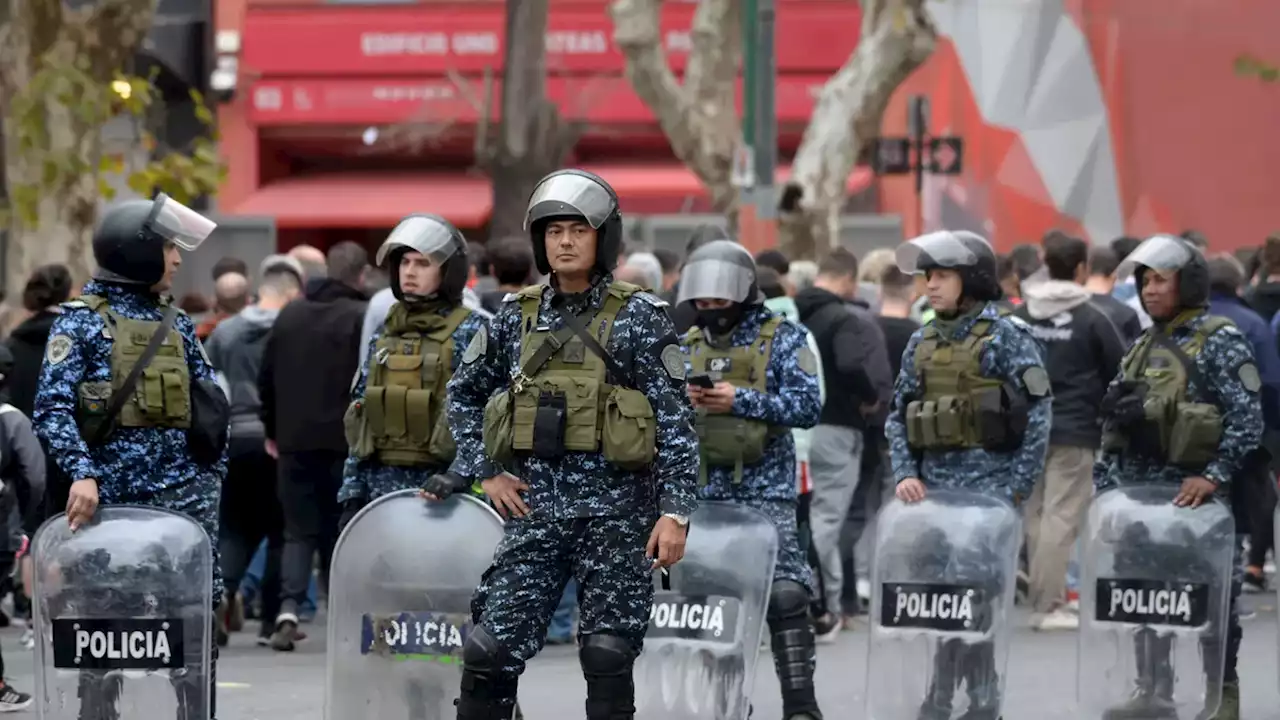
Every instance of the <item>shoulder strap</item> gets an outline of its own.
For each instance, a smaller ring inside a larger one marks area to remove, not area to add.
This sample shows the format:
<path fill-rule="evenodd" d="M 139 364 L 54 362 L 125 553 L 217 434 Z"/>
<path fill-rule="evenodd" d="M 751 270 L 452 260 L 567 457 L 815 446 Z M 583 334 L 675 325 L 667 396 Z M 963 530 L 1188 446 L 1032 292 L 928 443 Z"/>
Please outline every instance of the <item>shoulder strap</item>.
<path fill-rule="evenodd" d="M 781 325 L 783 321 L 783 317 L 775 315 L 762 324 L 758 337 L 768 339 L 773 338 L 777 330 Z"/>
<path fill-rule="evenodd" d="M 171 305 L 166 308 L 159 326 L 150 339 L 148 344 L 131 369 L 119 389 L 114 392 L 101 422 L 88 445 L 97 445 L 102 441 L 127 400 L 132 394 L 140 377 L 157 353 L 177 318 L 180 310 Z"/>
<path fill-rule="evenodd" d="M 775 315 L 763 323 L 757 337 L 756 343 L 758 343 L 759 350 L 753 361 L 752 377 L 754 389 L 761 390 L 766 390 L 768 364 L 771 358 L 771 345 L 777 329 L 782 325 L 783 317 Z"/>
<path fill-rule="evenodd" d="M 444 326 L 439 329 L 427 334 L 427 337 L 438 342 L 447 342 L 451 340 L 453 334 L 461 324 L 471 315 L 472 311 L 464 306 L 460 305 L 455 308 L 446 316 Z"/>

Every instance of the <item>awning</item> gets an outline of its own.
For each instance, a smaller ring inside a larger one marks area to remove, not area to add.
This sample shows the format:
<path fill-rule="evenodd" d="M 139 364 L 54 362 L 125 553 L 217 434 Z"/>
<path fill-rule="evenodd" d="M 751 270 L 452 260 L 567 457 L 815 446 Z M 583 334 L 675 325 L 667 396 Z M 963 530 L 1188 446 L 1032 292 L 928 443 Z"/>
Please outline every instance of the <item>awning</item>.
<path fill-rule="evenodd" d="M 479 228 L 489 221 L 492 210 L 492 188 L 488 177 L 458 173 L 337 173 L 289 178 L 265 185 L 236 206 L 222 210 L 231 215 L 273 217 L 278 228 L 391 227 L 406 215 L 417 212 L 439 214 L 461 228 Z M 601 176 L 615 188 L 625 214 L 667 214 L 710 211 L 710 196 L 692 171 L 677 163 L 651 164 L 592 164 L 584 168 Z M 867 190 L 875 177 L 869 168 L 858 167 L 850 177 L 846 190 L 852 195 Z M 790 167 L 780 167 L 776 176 L 779 186 L 789 175 Z"/>
<path fill-rule="evenodd" d="M 477 228 L 488 222 L 492 207 L 492 193 L 489 178 L 456 173 L 445 174 L 343 173 L 287 178 L 262 187 L 236 206 L 224 211 L 234 215 L 274 217 L 278 228 L 393 227 L 405 216 L 412 213 L 431 213 L 440 215 L 461 228 Z"/>
<path fill-rule="evenodd" d="M 695 210 L 693 204 L 701 206 L 709 202 L 709 194 L 693 172 L 680 163 L 635 163 L 631 164 L 601 164 L 589 165 L 584 168 L 598 175 L 611 184 L 619 196 L 624 211 L 651 213 L 692 212 L 705 210 L 701 207 Z M 848 195 L 855 195 L 868 189 L 874 181 L 874 172 L 868 167 L 857 167 L 850 176 L 846 190 Z M 780 187 L 789 178 L 791 169 L 789 165 L 777 167 L 775 175 L 775 184 Z M 655 204 L 671 207 L 660 210 L 654 210 Z M 681 202 L 689 203 L 682 209 Z"/>

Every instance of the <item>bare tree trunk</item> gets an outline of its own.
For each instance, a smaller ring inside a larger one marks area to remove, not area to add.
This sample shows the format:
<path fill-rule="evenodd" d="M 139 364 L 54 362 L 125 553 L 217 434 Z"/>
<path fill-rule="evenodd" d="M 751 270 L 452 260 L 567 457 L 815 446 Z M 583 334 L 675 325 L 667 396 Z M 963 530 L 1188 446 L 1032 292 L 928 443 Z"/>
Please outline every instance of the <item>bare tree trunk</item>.
<path fill-rule="evenodd" d="M 823 87 L 792 166 L 791 177 L 781 192 L 779 237 L 781 249 L 793 259 L 813 259 L 828 252 L 837 242 L 839 213 L 845 198 L 846 186 L 864 144 L 879 134 L 882 116 L 895 90 L 933 52 L 937 33 L 926 8 L 926 0 L 863 0 L 862 30 L 858 46 L 847 62 Z"/>
<path fill-rule="evenodd" d="M 527 202 L 538 180 L 562 166 L 576 142 L 581 129 L 578 123 L 566 122 L 555 105 L 546 96 L 546 36 L 549 0 L 506 0 L 507 27 L 502 89 L 501 117 L 497 145 L 484 164 L 493 179 L 493 213 L 490 228 L 490 239 L 522 235 Z"/>
<path fill-rule="evenodd" d="M 667 61 L 660 26 L 661 0 L 614 0 L 610 6 L 615 40 L 625 56 L 627 76 L 638 96 L 654 113 L 675 154 L 703 182 L 717 211 L 727 214 L 731 225 L 736 225 L 738 193 L 731 182 L 734 155 L 741 142 L 741 129 L 736 111 L 735 92 L 741 49 L 741 0 L 701 0 L 694 17 L 692 32 L 693 47 L 682 84 L 677 80 Z"/>
<path fill-rule="evenodd" d="M 92 269 L 91 238 L 101 197 L 97 171 L 102 161 L 102 126 L 79 107 L 86 99 L 75 95 L 73 78 L 87 78 L 106 86 L 138 52 L 152 24 L 157 0 L 100 0 L 76 11 L 64 8 L 62 0 L 0 0 L 4 6 L 0 14 L 0 109 L 3 113 L 5 151 L 3 177 L 11 207 L 5 283 L 11 293 L 21 287 L 32 270 L 46 263 L 66 263 L 77 281 L 86 280 Z M 39 100 L 42 111 L 38 121 L 14 118 L 14 100 L 42 73 L 52 72 L 50 88 Z M 68 166 L 94 168 L 93 174 L 70 170 Z"/>

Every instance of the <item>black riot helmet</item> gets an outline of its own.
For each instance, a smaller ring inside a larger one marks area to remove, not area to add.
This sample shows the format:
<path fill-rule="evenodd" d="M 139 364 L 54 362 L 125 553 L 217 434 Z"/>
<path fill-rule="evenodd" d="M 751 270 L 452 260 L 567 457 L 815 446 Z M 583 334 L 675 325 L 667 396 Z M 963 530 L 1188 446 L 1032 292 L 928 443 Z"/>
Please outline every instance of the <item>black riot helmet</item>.
<path fill-rule="evenodd" d="M 1145 310 L 1145 302 L 1140 299 L 1144 272 L 1151 270 L 1165 276 L 1179 273 L 1179 303 L 1184 308 L 1207 307 L 1210 293 L 1210 281 L 1208 263 L 1200 249 L 1186 239 L 1170 235 L 1155 235 L 1145 240 L 1126 257 L 1117 268 L 1117 277 L 1124 278 L 1133 275 L 1139 289 L 1139 297 Z"/>
<path fill-rule="evenodd" d="M 455 305 L 460 304 L 468 275 L 467 243 L 459 229 L 440 216 L 427 214 L 412 214 L 401 220 L 377 251 L 375 262 L 380 268 L 389 258 L 391 263 L 387 266 L 392 291 L 397 300 L 408 303 L 439 297 Z M 406 296 L 400 287 L 399 266 L 402 257 L 409 252 L 417 252 L 428 258 L 432 265 L 440 266 L 440 282 L 435 292 L 427 296 Z"/>
<path fill-rule="evenodd" d="M 714 335 L 721 336 L 732 330 L 739 322 L 746 307 L 763 303 L 764 299 L 759 289 L 755 259 L 743 246 L 732 240 L 713 240 L 702 245 L 690 254 L 682 271 L 678 285 L 677 304 L 708 299 L 724 300 L 733 304 L 724 308 L 698 310 L 698 324 Z"/>
<path fill-rule="evenodd" d="M 897 266 L 905 275 L 922 274 L 935 269 L 951 269 L 959 272 L 962 282 L 962 295 L 981 302 L 997 301 L 1002 295 L 998 279 L 996 255 L 988 242 L 980 236 L 968 231 L 952 231 L 944 230 L 922 235 L 899 246 L 895 252 Z"/>
<path fill-rule="evenodd" d="M 524 227 L 531 236 L 536 266 L 540 273 L 551 274 L 551 269 L 545 247 L 545 228 L 553 220 L 582 220 L 597 231 L 595 270 L 601 274 L 613 272 L 622 244 L 622 219 L 617 195 L 611 186 L 598 176 L 580 169 L 567 169 L 554 172 L 543 178 L 535 188 L 529 201 Z"/>
<path fill-rule="evenodd" d="M 151 286 L 163 279 L 165 268 L 164 252 L 167 244 L 172 243 L 187 251 L 194 251 L 215 229 L 216 223 L 162 193 L 153 200 L 126 201 L 108 210 L 93 237 L 93 250 L 98 269 L 96 276 L 100 281 Z"/>

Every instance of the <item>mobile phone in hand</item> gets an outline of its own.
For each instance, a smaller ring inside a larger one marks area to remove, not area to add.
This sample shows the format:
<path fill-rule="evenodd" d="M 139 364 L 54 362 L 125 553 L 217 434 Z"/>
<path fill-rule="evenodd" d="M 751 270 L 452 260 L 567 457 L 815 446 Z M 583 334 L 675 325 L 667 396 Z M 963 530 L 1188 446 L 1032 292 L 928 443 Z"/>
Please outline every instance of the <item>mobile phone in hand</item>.
<path fill-rule="evenodd" d="M 710 374 L 701 373 L 699 374 L 692 374 L 687 377 L 687 384 L 705 389 L 713 389 L 716 383 Z"/>

